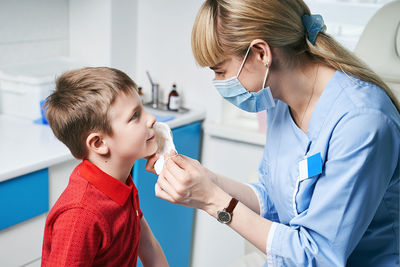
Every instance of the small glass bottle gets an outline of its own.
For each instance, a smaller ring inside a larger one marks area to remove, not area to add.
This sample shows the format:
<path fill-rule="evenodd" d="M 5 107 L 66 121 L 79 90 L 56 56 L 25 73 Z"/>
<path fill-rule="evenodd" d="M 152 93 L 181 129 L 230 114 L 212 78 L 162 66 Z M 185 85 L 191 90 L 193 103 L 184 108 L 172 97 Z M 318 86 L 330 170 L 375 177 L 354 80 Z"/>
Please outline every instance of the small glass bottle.
<path fill-rule="evenodd" d="M 173 111 L 177 111 L 179 110 L 180 102 L 180 97 L 176 89 L 177 89 L 177 87 L 175 83 L 172 86 L 171 90 L 168 96 L 168 109 Z"/>
<path fill-rule="evenodd" d="M 142 87 L 138 87 L 138 94 L 140 98 L 142 103 L 144 103 L 144 95 L 142 91 Z"/>

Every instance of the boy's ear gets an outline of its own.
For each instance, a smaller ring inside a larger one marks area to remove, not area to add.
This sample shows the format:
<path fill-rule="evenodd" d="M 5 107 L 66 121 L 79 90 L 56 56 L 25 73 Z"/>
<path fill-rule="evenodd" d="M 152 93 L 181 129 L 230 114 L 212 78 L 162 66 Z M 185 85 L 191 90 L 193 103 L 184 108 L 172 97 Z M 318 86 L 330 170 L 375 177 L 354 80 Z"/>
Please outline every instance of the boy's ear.
<path fill-rule="evenodd" d="M 104 156 L 108 154 L 109 153 L 109 149 L 106 143 L 103 139 L 103 135 L 97 132 L 91 132 L 86 139 L 86 145 L 88 149 L 89 150 L 94 152 L 100 155 Z"/>

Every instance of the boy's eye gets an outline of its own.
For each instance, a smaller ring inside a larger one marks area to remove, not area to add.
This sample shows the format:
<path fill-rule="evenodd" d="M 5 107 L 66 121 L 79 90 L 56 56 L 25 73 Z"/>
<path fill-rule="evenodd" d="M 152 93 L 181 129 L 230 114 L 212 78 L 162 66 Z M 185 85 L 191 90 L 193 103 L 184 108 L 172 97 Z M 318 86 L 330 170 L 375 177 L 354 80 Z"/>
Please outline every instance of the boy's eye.
<path fill-rule="evenodd" d="M 140 117 L 140 112 L 137 111 L 135 112 L 134 113 L 131 117 L 129 121 L 135 120 L 136 119 Z"/>

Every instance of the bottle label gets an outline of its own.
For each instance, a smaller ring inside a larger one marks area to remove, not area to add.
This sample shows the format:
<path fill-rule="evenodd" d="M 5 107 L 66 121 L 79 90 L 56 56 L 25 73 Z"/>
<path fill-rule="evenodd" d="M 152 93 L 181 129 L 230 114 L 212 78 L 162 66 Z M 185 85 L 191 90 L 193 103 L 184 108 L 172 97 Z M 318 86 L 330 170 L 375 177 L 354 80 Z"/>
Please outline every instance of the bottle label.
<path fill-rule="evenodd" d="M 178 96 L 170 96 L 169 109 L 174 110 L 178 110 L 180 105 L 180 97 Z"/>

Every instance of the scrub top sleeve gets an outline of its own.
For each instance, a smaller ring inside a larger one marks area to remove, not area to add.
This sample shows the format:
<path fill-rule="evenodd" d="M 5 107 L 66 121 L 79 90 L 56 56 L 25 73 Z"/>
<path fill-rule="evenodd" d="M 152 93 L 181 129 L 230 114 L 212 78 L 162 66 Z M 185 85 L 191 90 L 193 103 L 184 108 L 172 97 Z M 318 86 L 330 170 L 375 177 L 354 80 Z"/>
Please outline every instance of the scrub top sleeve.
<path fill-rule="evenodd" d="M 269 178 L 268 175 L 266 153 L 265 149 L 263 157 L 259 165 L 258 171 L 259 179 L 258 183 L 246 183 L 254 192 L 257 197 L 259 203 L 260 209 L 260 216 L 275 222 L 279 222 L 278 214 L 273 203 L 268 194 L 267 188 L 264 181 Z"/>
<path fill-rule="evenodd" d="M 311 200 L 307 209 L 292 219 L 288 225 L 277 224 L 272 239 L 269 261 L 275 266 L 345 266 L 349 256 L 355 248 L 371 222 L 380 204 L 387 189 L 395 179 L 394 172 L 398 167 L 400 140 L 399 128 L 387 117 L 383 113 L 373 110 L 359 110 L 347 114 L 338 123 L 333 131 L 328 145 L 326 159 L 322 174 L 308 179 L 318 179 L 310 196 Z"/>
<path fill-rule="evenodd" d="M 269 197 L 264 184 L 261 182 L 257 182 L 259 183 L 247 183 L 248 186 L 250 186 L 256 195 L 259 203 L 260 209 L 260 216 L 261 216 L 267 219 L 275 222 L 279 222 L 279 219 L 278 214 L 275 208 L 273 203 Z"/>

